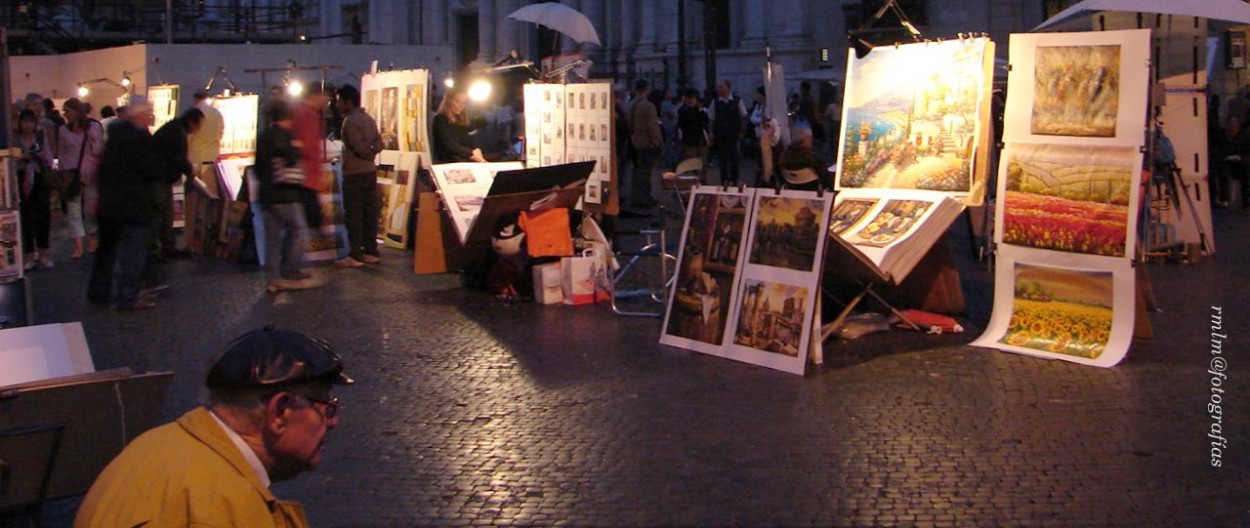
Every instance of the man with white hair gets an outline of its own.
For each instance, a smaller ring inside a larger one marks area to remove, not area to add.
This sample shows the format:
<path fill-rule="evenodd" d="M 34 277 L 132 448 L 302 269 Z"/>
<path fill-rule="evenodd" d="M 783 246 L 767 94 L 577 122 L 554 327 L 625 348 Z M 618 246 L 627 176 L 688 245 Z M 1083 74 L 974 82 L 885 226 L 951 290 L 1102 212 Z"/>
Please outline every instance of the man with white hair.
<path fill-rule="evenodd" d="M 813 146 L 814 142 L 812 129 L 807 126 L 800 126 L 791 127 L 791 144 L 785 149 L 780 158 L 779 165 L 783 175 L 782 180 L 783 186 L 788 189 L 813 191 L 823 187 L 828 188 L 829 181 L 826 163 L 815 153 Z"/>
<path fill-rule="evenodd" d="M 123 121 L 114 123 L 100 163 L 99 174 L 99 240 L 88 288 L 88 299 L 94 302 L 113 302 L 118 310 L 140 310 L 155 307 L 153 302 L 140 296 L 139 281 L 144 274 L 147 260 L 147 240 L 158 208 L 151 187 L 159 179 L 149 126 L 153 109 L 144 96 L 132 96 Z"/>

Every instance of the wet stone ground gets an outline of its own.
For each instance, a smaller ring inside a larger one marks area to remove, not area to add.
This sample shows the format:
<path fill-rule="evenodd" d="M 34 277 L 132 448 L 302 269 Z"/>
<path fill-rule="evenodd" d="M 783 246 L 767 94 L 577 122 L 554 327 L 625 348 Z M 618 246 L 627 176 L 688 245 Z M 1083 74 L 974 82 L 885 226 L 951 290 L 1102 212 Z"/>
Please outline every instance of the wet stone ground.
<path fill-rule="evenodd" d="M 385 251 L 382 266 L 346 271 L 320 268 L 329 285 L 317 290 L 267 295 L 259 271 L 203 258 L 168 264 L 172 287 L 154 311 L 124 314 L 88 305 L 84 292 L 89 263 L 61 258 L 56 268 L 31 273 L 37 319 L 41 323 L 83 320 L 97 369 L 123 366 L 176 372 L 161 413 L 171 420 L 198 403 L 207 359 L 235 335 L 271 322 L 326 338 L 339 349 L 358 385 L 342 390 L 342 426 L 332 433 L 322 468 L 276 487 L 279 496 L 302 500 L 317 527 L 416 526 L 818 525 L 823 526 L 1250 526 L 1250 319 L 1247 228 L 1250 214 L 1237 209 L 1216 211 L 1217 256 L 1192 265 L 1152 264 L 1147 267 L 1163 312 L 1151 315 L 1157 338 L 1135 342 L 1127 359 L 1117 368 L 1101 369 L 968 347 L 988 319 L 991 285 L 987 267 L 969 259 L 964 235 L 951 234 L 968 301 L 964 335 L 930 336 L 898 330 L 825 346 L 827 361 L 801 377 L 658 345 L 659 320 L 613 316 L 604 305 L 576 307 L 512 304 L 461 287 L 455 275 L 414 276 L 409 252 Z M 1211 468 L 1206 405 L 1210 398 L 1208 317 L 1212 306 L 1222 306 L 1228 333 L 1224 467 Z M 67 527 L 78 500 L 72 496 L 47 505 L 47 524 Z"/>

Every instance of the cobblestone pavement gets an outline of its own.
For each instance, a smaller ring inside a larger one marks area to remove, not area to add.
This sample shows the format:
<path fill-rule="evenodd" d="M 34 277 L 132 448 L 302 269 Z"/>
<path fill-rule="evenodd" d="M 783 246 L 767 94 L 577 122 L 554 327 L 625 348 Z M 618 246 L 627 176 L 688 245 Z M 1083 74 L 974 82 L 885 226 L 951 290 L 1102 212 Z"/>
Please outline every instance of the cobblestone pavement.
<path fill-rule="evenodd" d="M 321 290 L 266 295 L 259 272 L 207 259 L 171 263 L 172 289 L 153 312 L 119 313 L 87 305 L 83 294 L 88 262 L 67 260 L 31 274 L 39 322 L 84 321 L 98 369 L 123 366 L 176 372 L 162 415 L 171 420 L 197 403 L 208 358 L 230 338 L 268 322 L 325 337 L 339 348 L 358 384 L 340 391 L 346 407 L 320 470 L 277 486 L 278 494 L 304 501 L 314 527 L 519 525 L 1126 526 L 1250 526 L 1250 360 L 1246 230 L 1250 214 L 1239 209 L 1217 212 L 1218 255 L 1195 265 L 1155 264 L 1147 267 L 1164 311 L 1152 316 L 1158 338 L 1136 342 L 1126 362 L 1113 369 L 1092 368 L 968 347 L 988 317 L 991 279 L 983 263 L 960 262 L 970 307 L 963 336 L 933 336 L 897 331 L 826 346 L 827 362 L 801 377 L 658 345 L 658 320 L 613 317 L 604 306 L 575 307 L 510 304 L 461 288 L 455 275 L 413 276 L 409 254 L 386 250 L 382 267 L 347 271 L 318 269 L 330 282 Z M 1208 317 L 1212 305 L 1222 306 L 1228 332 L 1224 468 L 1210 467 Z M 72 498 L 48 506 L 50 525 L 66 525 L 76 504 Z"/>

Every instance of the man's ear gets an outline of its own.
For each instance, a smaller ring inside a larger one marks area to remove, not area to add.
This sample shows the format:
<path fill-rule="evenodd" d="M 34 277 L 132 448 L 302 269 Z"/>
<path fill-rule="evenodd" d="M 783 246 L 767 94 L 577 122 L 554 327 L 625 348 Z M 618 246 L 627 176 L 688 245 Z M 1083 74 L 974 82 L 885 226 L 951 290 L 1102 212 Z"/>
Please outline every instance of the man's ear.
<path fill-rule="evenodd" d="M 292 405 L 292 397 L 289 392 L 284 391 L 271 396 L 266 403 L 265 426 L 266 430 L 273 433 L 283 433 L 287 424 L 287 414 Z"/>

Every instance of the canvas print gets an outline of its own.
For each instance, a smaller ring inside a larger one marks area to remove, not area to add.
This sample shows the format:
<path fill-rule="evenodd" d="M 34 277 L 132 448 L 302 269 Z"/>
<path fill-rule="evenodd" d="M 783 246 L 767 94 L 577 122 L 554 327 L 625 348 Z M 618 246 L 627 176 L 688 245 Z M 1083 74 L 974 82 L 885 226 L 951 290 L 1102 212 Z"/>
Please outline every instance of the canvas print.
<path fill-rule="evenodd" d="M 905 237 L 919 224 L 922 217 L 933 206 L 932 202 L 920 200 L 888 200 L 877 215 L 848 240 L 853 244 L 875 247 L 885 247 Z"/>
<path fill-rule="evenodd" d="M 882 188 L 917 189 L 965 193 L 983 188 L 984 170 L 973 165 L 982 124 L 989 120 L 982 103 L 986 91 L 985 58 L 988 41 L 984 39 L 910 44 L 892 47 L 881 46 L 861 60 L 851 55 L 844 101 L 843 131 L 840 141 L 838 188 Z"/>
<path fill-rule="evenodd" d="M 1126 255 L 1130 234 L 1130 200 L 1136 190 L 1132 180 L 1140 154 L 1133 148 L 1042 145 L 1017 145 L 1005 151 L 1002 165 L 1005 183 L 1000 234 L 1003 243 L 1067 252 L 1118 257 Z"/>
<path fill-rule="evenodd" d="M 467 169 L 449 169 L 445 173 L 448 183 L 453 184 L 469 184 L 476 183 L 476 181 L 471 170 Z"/>
<path fill-rule="evenodd" d="M 378 121 L 384 149 L 391 150 L 399 150 L 398 119 L 398 87 L 393 87 L 382 88 L 380 115 Z"/>
<path fill-rule="evenodd" d="M 801 350 L 800 343 L 806 318 L 805 306 L 809 288 L 762 280 L 745 279 L 741 295 L 741 305 L 737 327 L 734 334 L 734 343 L 762 351 L 796 358 Z"/>
<path fill-rule="evenodd" d="M 814 265 L 817 247 L 822 235 L 820 228 L 826 213 L 824 200 L 784 196 L 761 196 L 755 220 L 755 233 L 753 245 L 750 249 L 750 263 L 802 271 L 811 271 Z"/>
<path fill-rule="evenodd" d="M 729 316 L 730 298 L 738 268 L 738 256 L 745 229 L 748 203 L 745 196 L 736 194 L 696 193 L 691 207 L 675 286 L 664 334 L 688 339 L 716 346 L 722 345 Z"/>
<path fill-rule="evenodd" d="M 423 131 L 425 122 L 424 117 L 424 109 L 427 104 L 424 84 L 414 84 L 406 86 L 406 95 L 404 101 L 404 113 L 405 127 L 404 150 L 415 152 L 421 152 L 426 150 Z"/>
<path fill-rule="evenodd" d="M 1113 318 L 1113 274 L 1109 271 L 1080 271 L 1019 263 L 1015 265 L 1014 298 L 1008 330 L 999 342 L 1004 344 L 1090 359 L 1098 358 L 1106 349 L 1111 334 Z"/>
<path fill-rule="evenodd" d="M 1031 130 L 1032 134 L 1087 137 L 1115 137 L 1120 93 L 1120 45 L 1093 45 L 1089 46 L 1045 46 L 1036 48 L 1034 79 L 1034 99 L 1031 117 Z"/>
<path fill-rule="evenodd" d="M 376 191 L 378 194 L 379 202 L 379 210 L 383 214 L 379 214 L 377 230 L 378 236 L 385 238 L 387 234 L 388 220 L 387 212 L 391 211 L 391 205 L 394 183 L 390 182 L 385 182 L 379 178 Z"/>
<path fill-rule="evenodd" d="M 23 277 L 23 252 L 21 247 L 20 224 L 20 219 L 18 211 L 10 210 L 0 210 L 0 278 Z"/>
<path fill-rule="evenodd" d="M 841 236 L 860 221 L 878 203 L 878 199 L 845 199 L 836 206 L 832 214 L 828 230 L 831 236 Z"/>
<path fill-rule="evenodd" d="M 380 120 L 380 114 L 379 91 L 375 89 L 364 90 L 363 103 L 363 108 L 366 113 L 377 120 Z"/>
<path fill-rule="evenodd" d="M 178 111 L 179 85 L 163 85 L 161 86 L 153 86 L 148 88 L 148 98 L 153 110 L 153 120 L 149 130 L 153 133 L 165 124 L 177 117 Z"/>

